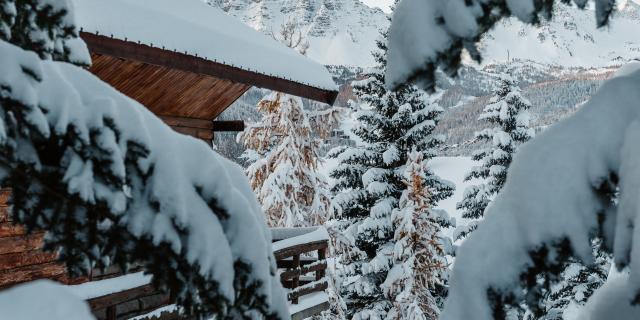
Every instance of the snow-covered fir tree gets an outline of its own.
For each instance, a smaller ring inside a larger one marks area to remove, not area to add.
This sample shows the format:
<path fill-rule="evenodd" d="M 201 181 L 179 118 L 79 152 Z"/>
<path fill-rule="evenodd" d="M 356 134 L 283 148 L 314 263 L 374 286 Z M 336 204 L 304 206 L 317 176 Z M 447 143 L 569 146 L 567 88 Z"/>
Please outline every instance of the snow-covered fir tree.
<path fill-rule="evenodd" d="M 422 151 L 426 162 L 435 155 L 435 149 L 444 139 L 432 134 L 442 109 L 438 105 L 428 103 L 426 94 L 412 86 L 404 86 L 395 92 L 387 91 L 384 85 L 384 71 L 386 63 L 386 35 L 377 43 L 379 50 L 373 53 L 378 65 L 361 81 L 354 83 L 354 90 L 362 105 L 357 114 L 357 125 L 353 131 L 363 142 L 356 147 L 343 147 L 332 151 L 329 156 L 337 159 L 339 164 L 330 174 L 336 180 L 332 190 L 336 193 L 333 203 L 336 213 L 336 225 L 340 226 L 350 246 L 342 250 L 338 258 L 342 280 L 341 293 L 348 307 L 348 317 L 355 319 L 383 319 L 388 311 L 393 308 L 393 302 L 384 293 L 381 286 L 393 265 L 394 231 L 392 212 L 397 208 L 404 188 L 403 177 L 408 152 L 415 148 Z M 425 178 L 431 192 L 431 201 L 435 203 L 452 195 L 453 186 L 431 174 Z"/>
<path fill-rule="evenodd" d="M 527 111 L 531 106 L 527 99 L 522 96 L 520 90 L 507 75 L 502 75 L 498 88 L 478 119 L 494 126 L 476 133 L 476 138 L 481 141 L 489 141 L 490 147 L 486 149 L 473 152 L 472 159 L 480 162 L 481 166 L 476 166 L 466 175 L 465 180 L 480 179 L 484 180 L 482 184 L 474 185 L 467 187 L 464 192 L 463 199 L 456 205 L 457 209 L 464 211 L 461 217 L 469 219 L 481 219 L 487 206 L 491 200 L 502 188 L 506 180 L 508 169 L 519 146 L 533 137 L 534 131 L 529 125 L 529 115 Z M 457 237 L 463 237 L 476 228 L 476 221 L 472 221 L 466 226 L 460 227 L 457 231 Z"/>
<path fill-rule="evenodd" d="M 280 93 L 272 93 L 260 101 L 257 108 L 264 115 L 260 122 L 250 124 L 239 136 L 247 149 L 241 157 L 249 164 L 245 171 L 249 177 L 251 185 L 259 200 L 267 217 L 268 224 L 273 227 L 292 227 L 322 225 L 326 220 L 331 197 L 326 180 L 318 170 L 318 150 L 321 140 L 315 137 L 313 127 L 322 126 L 331 126 L 338 121 L 337 110 L 333 109 L 323 113 L 315 113 L 313 122 L 308 118 L 300 98 Z M 318 128 L 316 132 L 327 133 L 328 129 Z"/>
<path fill-rule="evenodd" d="M 341 278 L 337 270 L 338 264 L 335 258 L 338 254 L 350 248 L 349 242 L 340 231 L 340 228 L 335 224 L 336 220 L 329 220 L 325 225 L 331 239 L 330 248 L 329 259 L 327 259 L 327 269 L 326 276 L 328 283 L 328 287 L 326 291 L 328 296 L 328 300 L 330 304 L 329 309 L 324 311 L 319 315 L 312 318 L 314 320 L 347 320 L 347 306 L 339 291 L 340 289 Z"/>
<path fill-rule="evenodd" d="M 134 262 L 142 265 L 156 288 L 171 293 L 186 314 L 224 319 L 287 318 L 286 302 L 276 272 L 268 230 L 257 203 L 240 168 L 215 153 L 201 141 L 174 132 L 142 105 L 120 93 L 78 65 L 90 65 L 89 52 L 78 34 L 70 1 L 32 0 L 0 0 L 0 186 L 12 189 L 11 206 L 12 221 L 23 226 L 27 233 L 46 231 L 44 249 L 55 252 L 72 277 L 87 274 L 92 270 L 116 265 L 125 270 Z M 193 159 L 207 162 L 207 167 L 194 166 Z"/>
<path fill-rule="evenodd" d="M 434 208 L 429 184 L 427 178 L 432 175 L 421 152 L 412 151 L 409 156 L 404 174 L 404 181 L 406 188 L 403 192 L 399 202 L 399 207 L 392 212 L 392 220 L 395 231 L 394 236 L 393 265 L 382 287 L 385 294 L 392 301 L 393 307 L 386 318 L 395 319 L 428 320 L 437 318 L 446 294 L 446 284 L 448 277 L 448 264 L 446 256 L 451 253 L 451 241 L 440 233 L 442 228 L 451 226 L 451 221 L 446 212 Z"/>

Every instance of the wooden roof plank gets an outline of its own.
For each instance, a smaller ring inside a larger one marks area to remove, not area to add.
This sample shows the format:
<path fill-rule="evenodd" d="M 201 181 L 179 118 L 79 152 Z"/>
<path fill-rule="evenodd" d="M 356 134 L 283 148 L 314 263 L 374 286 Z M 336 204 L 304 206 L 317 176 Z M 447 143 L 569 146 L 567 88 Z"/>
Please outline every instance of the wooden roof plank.
<path fill-rule="evenodd" d="M 138 101 L 144 105 L 157 115 L 163 115 L 185 117 L 212 120 L 228 107 L 251 87 L 248 85 L 214 77 L 175 69 L 128 60 L 101 54 L 93 53 L 92 56 L 94 63 L 89 70 L 105 81 L 112 85 L 121 92 Z"/>
<path fill-rule="evenodd" d="M 196 57 L 181 53 L 171 51 L 131 42 L 93 34 L 81 31 L 81 37 L 86 42 L 91 54 L 101 54 L 158 66 L 162 66 L 172 69 L 210 76 L 235 82 L 269 89 L 330 104 L 334 104 L 338 91 L 324 90 L 292 81 L 253 72 Z"/>

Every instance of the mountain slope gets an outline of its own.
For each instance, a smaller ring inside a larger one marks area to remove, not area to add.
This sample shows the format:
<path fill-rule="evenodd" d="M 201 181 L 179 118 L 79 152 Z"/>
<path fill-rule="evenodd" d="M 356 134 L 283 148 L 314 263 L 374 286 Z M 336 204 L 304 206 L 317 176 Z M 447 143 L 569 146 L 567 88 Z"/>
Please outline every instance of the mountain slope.
<path fill-rule="evenodd" d="M 265 33 L 278 32 L 281 25 L 287 21 L 293 21 L 299 23 L 300 29 L 306 37 L 310 44 L 308 56 L 321 63 L 329 65 L 372 66 L 374 63 L 370 53 L 374 48 L 380 29 L 386 29 L 389 23 L 387 16 L 382 10 L 375 8 L 370 8 L 358 0 L 204 0 L 211 5 L 220 8 L 229 14 L 238 18 L 252 27 Z"/>
<path fill-rule="evenodd" d="M 630 0 L 624 7 L 614 14 L 610 26 L 601 29 L 596 28 L 595 15 L 593 9 L 581 10 L 575 7 L 560 4 L 555 6 L 553 20 L 544 22 L 539 26 L 533 26 L 525 24 L 515 18 L 507 19 L 501 22 L 482 40 L 481 48 L 486 63 L 506 62 L 508 57 L 523 60 L 529 60 L 547 64 L 577 67 L 591 67 L 615 64 L 634 58 L 640 58 L 640 38 L 638 34 L 640 30 L 640 5 Z"/>
<path fill-rule="evenodd" d="M 559 4 L 555 8 L 554 18 L 550 21 L 545 21 L 539 26 L 527 25 L 514 18 L 502 21 L 482 40 L 481 49 L 484 54 L 484 64 L 506 62 L 508 58 L 534 61 L 540 63 L 567 66 L 593 67 L 614 64 L 627 60 L 640 57 L 640 37 L 636 36 L 640 28 L 640 5 L 629 0 L 626 5 L 615 14 L 609 27 L 596 29 L 594 9 L 581 10 L 575 7 Z M 375 47 L 375 40 L 378 36 L 379 30 L 387 28 L 389 23 L 386 15 L 382 10 L 369 7 L 358 0 L 202 0 L 238 18 L 252 27 L 265 33 L 276 32 L 285 21 L 291 20 L 299 23 L 301 29 L 310 42 L 309 57 L 323 64 L 368 67 L 374 64 L 370 53 Z"/>

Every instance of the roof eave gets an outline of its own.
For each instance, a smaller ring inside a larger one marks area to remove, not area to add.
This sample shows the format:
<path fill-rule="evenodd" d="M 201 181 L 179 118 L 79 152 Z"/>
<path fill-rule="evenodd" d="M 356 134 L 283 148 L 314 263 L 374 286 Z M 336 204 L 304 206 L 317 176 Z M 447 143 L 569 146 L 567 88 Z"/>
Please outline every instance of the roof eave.
<path fill-rule="evenodd" d="M 169 68 L 211 76 L 249 85 L 277 91 L 333 105 L 338 95 L 338 90 L 326 90 L 297 82 L 243 69 L 183 53 L 133 42 L 81 31 L 80 35 L 87 45 L 90 52 L 100 54 L 108 55 L 124 59 L 137 61 L 149 64 L 163 66 Z"/>

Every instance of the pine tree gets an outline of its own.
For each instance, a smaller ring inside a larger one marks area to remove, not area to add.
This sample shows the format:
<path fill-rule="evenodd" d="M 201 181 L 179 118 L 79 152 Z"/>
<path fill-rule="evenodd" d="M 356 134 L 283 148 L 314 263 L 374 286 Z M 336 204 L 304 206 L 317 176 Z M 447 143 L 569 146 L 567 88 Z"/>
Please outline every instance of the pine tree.
<path fill-rule="evenodd" d="M 246 172 L 249 177 L 251 185 L 259 200 L 267 217 L 268 224 L 273 227 L 291 227 L 321 225 L 325 223 L 331 197 L 326 180 L 318 171 L 318 151 L 320 140 L 312 135 L 314 131 L 305 111 L 300 98 L 279 93 L 272 93 L 259 102 L 258 109 L 264 115 L 260 122 L 249 125 L 239 137 L 247 148 L 241 157 L 249 163 Z M 329 112 L 317 114 L 323 120 L 313 120 L 313 124 L 328 126 L 337 121 L 336 109 Z M 318 129 L 322 133 L 326 133 L 327 129 Z"/>
<path fill-rule="evenodd" d="M 463 210 L 462 218 L 471 219 L 481 219 L 486 208 L 492 199 L 503 187 L 507 176 L 507 172 L 518 146 L 532 138 L 534 134 L 533 129 L 529 128 L 529 115 L 527 111 L 532 105 L 522 96 L 519 88 L 506 75 L 501 77 L 499 87 L 479 118 L 479 119 L 495 126 L 476 133 L 477 140 L 490 142 L 490 149 L 473 152 L 472 159 L 482 164 L 472 168 L 465 178 L 465 182 L 474 179 L 484 179 L 484 183 L 467 187 L 464 192 L 463 199 L 456 206 L 458 210 Z M 474 220 L 470 224 L 457 230 L 458 238 L 462 238 L 477 227 Z"/>
<path fill-rule="evenodd" d="M 362 109 L 357 114 L 358 125 L 353 131 L 363 142 L 360 146 L 339 148 L 328 155 L 338 159 L 339 164 L 330 175 L 336 180 L 332 190 L 337 194 L 334 200 L 335 213 L 344 234 L 351 247 L 343 250 L 338 259 L 342 278 L 341 293 L 348 307 L 349 316 L 355 319 L 381 319 L 393 307 L 392 302 L 384 295 L 381 286 L 393 264 L 394 229 L 391 217 L 393 209 L 397 207 L 404 188 L 403 171 L 408 152 L 414 148 L 422 150 L 426 161 L 435 155 L 435 149 L 444 139 L 432 134 L 442 109 L 438 105 L 428 103 L 426 95 L 412 86 L 402 86 L 396 92 L 387 91 L 384 86 L 384 71 L 386 63 L 386 33 L 377 44 L 379 50 L 373 53 L 378 65 L 361 81 L 354 83 L 355 94 L 362 101 Z M 431 174 L 426 179 L 432 191 L 431 198 L 434 203 L 452 195 L 453 186 Z"/>
<path fill-rule="evenodd" d="M 422 320 L 437 319 L 441 307 L 446 296 L 446 284 L 448 276 L 448 263 L 445 256 L 450 253 L 451 241 L 441 234 L 441 229 L 452 225 L 451 220 L 444 211 L 434 209 L 427 177 L 432 175 L 423 156 L 420 152 L 412 151 L 409 156 L 404 174 L 404 181 L 406 187 L 400 199 L 399 207 L 392 212 L 392 219 L 395 230 L 394 239 L 395 243 L 393 253 L 394 264 L 382 286 L 386 296 L 392 301 L 394 307 L 387 318 L 394 319 L 401 319 Z"/>
<path fill-rule="evenodd" d="M 43 59 L 48 59 L 73 63 L 84 67 L 90 63 L 90 59 L 86 50 L 86 45 L 79 39 L 77 29 L 73 23 L 74 19 L 73 13 L 69 12 L 66 1 L 17 0 L 0 0 L 0 39 L 9 42 L 22 48 L 36 53 Z"/>

